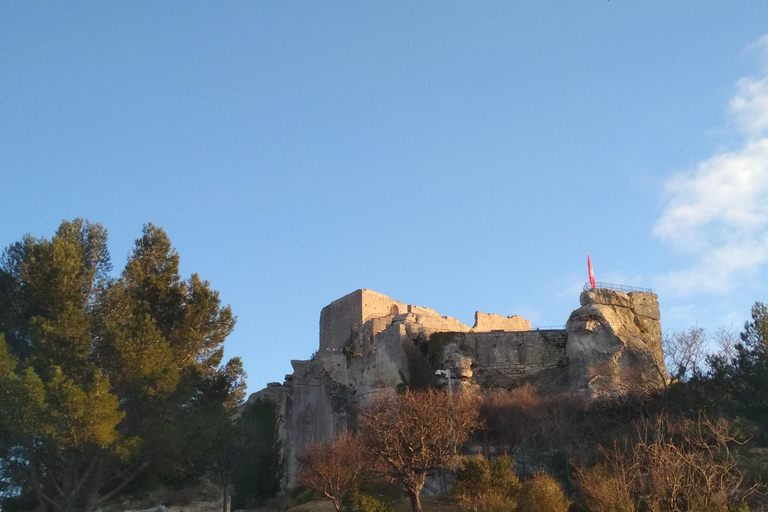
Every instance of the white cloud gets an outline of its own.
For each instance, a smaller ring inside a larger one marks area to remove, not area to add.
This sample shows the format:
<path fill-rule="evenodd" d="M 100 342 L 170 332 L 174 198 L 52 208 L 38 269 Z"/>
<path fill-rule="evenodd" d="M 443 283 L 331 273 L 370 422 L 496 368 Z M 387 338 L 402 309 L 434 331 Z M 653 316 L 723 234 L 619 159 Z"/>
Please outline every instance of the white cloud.
<path fill-rule="evenodd" d="M 766 34 L 746 47 L 744 52 L 752 54 L 756 61 L 766 70 L 768 70 L 768 34 Z"/>
<path fill-rule="evenodd" d="M 696 263 L 686 269 L 670 272 L 662 277 L 660 286 L 662 290 L 687 295 L 700 291 L 715 293 L 725 293 L 754 274 L 758 269 L 768 261 L 768 235 L 763 234 L 761 240 L 738 243 L 726 243 L 701 255 Z"/>
<path fill-rule="evenodd" d="M 764 137 L 768 128 L 768 76 L 762 78 L 746 77 L 737 82 L 737 93 L 729 103 L 728 113 L 732 116 L 740 130 L 750 139 Z M 768 33 L 756 41 L 747 46 L 745 50 L 759 63 L 762 68 L 763 74 L 768 74 Z"/>
<path fill-rule="evenodd" d="M 744 78 L 737 83 L 738 94 L 730 101 L 729 113 L 745 136 L 743 146 L 736 150 L 717 154 L 700 163 L 693 172 L 674 175 L 666 182 L 665 191 L 668 200 L 665 210 L 654 227 L 653 233 L 679 251 L 690 254 L 694 260 L 689 267 L 669 273 L 661 278 L 660 287 L 670 292 L 689 294 L 699 291 L 724 293 L 753 275 L 768 262 L 768 133 L 768 76 L 760 79 Z M 768 52 L 768 34 L 750 46 Z"/>
<path fill-rule="evenodd" d="M 757 79 L 746 77 L 737 82 L 738 93 L 729 103 L 729 113 L 733 116 L 741 130 L 749 137 L 759 137 L 763 135 L 768 127 L 768 77 Z"/>

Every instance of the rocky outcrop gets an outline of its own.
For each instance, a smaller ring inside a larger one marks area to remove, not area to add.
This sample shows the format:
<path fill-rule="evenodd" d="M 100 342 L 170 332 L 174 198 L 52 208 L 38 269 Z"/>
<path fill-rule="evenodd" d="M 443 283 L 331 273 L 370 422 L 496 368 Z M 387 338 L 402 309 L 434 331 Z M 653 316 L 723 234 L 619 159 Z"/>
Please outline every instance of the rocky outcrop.
<path fill-rule="evenodd" d="M 585 393 L 590 398 L 614 396 L 630 392 L 659 387 L 667 378 L 661 342 L 660 312 L 656 294 L 651 293 L 633 292 L 628 293 L 605 289 L 590 289 L 581 293 L 580 300 L 581 307 L 572 312 L 566 325 L 567 337 L 566 353 L 568 358 L 569 389 Z"/>

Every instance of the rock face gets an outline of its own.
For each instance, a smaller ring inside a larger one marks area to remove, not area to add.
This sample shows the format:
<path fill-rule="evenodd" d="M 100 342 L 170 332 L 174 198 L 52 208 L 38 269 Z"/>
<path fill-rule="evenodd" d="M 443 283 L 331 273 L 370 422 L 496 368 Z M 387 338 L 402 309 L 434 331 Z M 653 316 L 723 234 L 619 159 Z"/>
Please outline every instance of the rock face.
<path fill-rule="evenodd" d="M 356 407 L 378 393 L 391 393 L 401 386 L 450 386 L 455 392 L 462 388 L 513 388 L 523 380 L 551 370 L 566 374 L 569 382 L 563 387 L 596 397 L 614 394 L 623 386 L 636 382 L 636 372 L 651 385 L 660 383 L 664 372 L 653 374 L 646 364 L 648 355 L 661 361 L 659 310 L 655 295 L 617 292 L 600 289 L 582 293 L 580 308 L 572 313 L 566 330 L 530 330 L 530 322 L 518 316 L 505 316 L 476 312 L 474 328 L 430 309 L 403 303 L 371 290 L 357 290 L 329 304 L 320 313 L 320 347 L 313 360 L 292 360 L 294 372 L 286 376 L 284 384 L 272 383 L 249 398 L 264 397 L 277 402 L 281 412 L 287 487 L 296 486 L 297 460 L 310 441 L 330 441 L 354 419 Z"/>
<path fill-rule="evenodd" d="M 605 289 L 590 289 L 581 293 L 580 300 L 581 307 L 572 312 L 566 325 L 567 337 L 566 353 L 568 358 L 569 388 L 574 391 L 585 392 L 589 398 L 609 397 L 635 390 L 660 387 L 667 378 L 661 342 L 660 312 L 656 294 L 650 293 L 633 292 L 627 293 Z"/>

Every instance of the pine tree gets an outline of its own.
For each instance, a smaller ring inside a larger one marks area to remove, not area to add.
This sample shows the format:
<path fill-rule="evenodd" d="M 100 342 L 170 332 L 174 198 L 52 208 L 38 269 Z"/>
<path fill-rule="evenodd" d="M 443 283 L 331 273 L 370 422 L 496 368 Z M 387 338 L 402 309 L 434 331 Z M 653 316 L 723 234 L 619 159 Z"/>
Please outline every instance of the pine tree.
<path fill-rule="evenodd" d="M 212 415 L 226 416 L 242 398 L 244 373 L 238 359 L 221 366 L 224 340 L 234 327 L 235 319 L 229 306 L 222 307 L 217 292 L 195 274 L 187 281 L 179 276 L 179 257 L 162 228 L 147 224 L 119 278 L 109 277 L 112 267 L 107 248 L 107 232 L 101 225 L 79 220 L 64 222 L 50 241 L 27 236 L 6 250 L 0 263 L 0 481 L 9 482 L 37 501 L 42 511 L 92 510 L 123 491 L 140 476 L 147 483 L 197 476 L 208 464 L 211 453 L 195 448 L 195 441 Z"/>

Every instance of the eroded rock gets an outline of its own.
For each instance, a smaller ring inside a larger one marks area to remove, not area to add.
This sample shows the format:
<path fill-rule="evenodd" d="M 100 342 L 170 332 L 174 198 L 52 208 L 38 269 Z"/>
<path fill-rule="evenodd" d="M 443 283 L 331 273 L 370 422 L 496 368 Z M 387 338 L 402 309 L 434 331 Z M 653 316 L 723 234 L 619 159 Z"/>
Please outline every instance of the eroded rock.
<path fill-rule="evenodd" d="M 660 314 L 656 294 L 635 292 L 628 294 L 622 292 L 604 289 L 590 289 L 581 293 L 580 300 L 582 306 L 571 314 L 566 325 L 567 337 L 566 353 L 568 358 L 569 386 L 570 390 L 583 392 L 590 398 L 607 397 L 657 387 L 663 384 L 667 377 L 663 359 L 661 340 Z"/>

